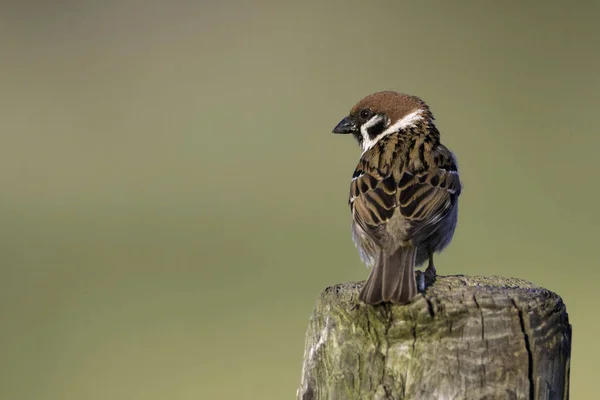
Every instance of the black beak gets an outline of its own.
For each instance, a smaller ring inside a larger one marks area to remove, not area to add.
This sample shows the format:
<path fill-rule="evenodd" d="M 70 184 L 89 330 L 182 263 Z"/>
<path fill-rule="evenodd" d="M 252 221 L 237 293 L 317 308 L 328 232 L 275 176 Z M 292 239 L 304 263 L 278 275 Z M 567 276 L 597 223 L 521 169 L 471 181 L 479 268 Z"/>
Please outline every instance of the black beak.
<path fill-rule="evenodd" d="M 346 117 L 340 121 L 335 127 L 333 130 L 333 133 L 340 134 L 348 134 L 358 132 L 358 127 L 356 123 L 350 117 Z"/>

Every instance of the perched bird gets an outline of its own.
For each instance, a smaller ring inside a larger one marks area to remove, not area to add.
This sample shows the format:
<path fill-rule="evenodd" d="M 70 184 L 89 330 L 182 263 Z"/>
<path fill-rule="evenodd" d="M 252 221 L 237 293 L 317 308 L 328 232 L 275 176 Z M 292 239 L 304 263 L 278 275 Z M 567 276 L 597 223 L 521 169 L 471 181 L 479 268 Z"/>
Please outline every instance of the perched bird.
<path fill-rule="evenodd" d="M 349 200 L 353 220 L 352 227 L 353 238 L 362 259 L 371 269 L 370 274 L 360 293 L 360 300 L 371 305 L 387 302 L 406 304 L 417 294 L 417 283 L 415 277 L 415 267 L 429 261 L 425 274 L 420 274 L 420 286 L 424 287 L 424 278 L 435 279 L 433 254 L 442 250 L 452 239 L 457 221 L 457 206 L 461 188 L 456 159 L 450 150 L 440 143 L 440 134 L 433 122 L 434 118 L 427 104 L 417 97 L 390 91 L 384 91 L 369 95 L 358 102 L 332 131 L 338 134 L 352 134 L 362 149 L 362 155 L 352 177 Z"/>

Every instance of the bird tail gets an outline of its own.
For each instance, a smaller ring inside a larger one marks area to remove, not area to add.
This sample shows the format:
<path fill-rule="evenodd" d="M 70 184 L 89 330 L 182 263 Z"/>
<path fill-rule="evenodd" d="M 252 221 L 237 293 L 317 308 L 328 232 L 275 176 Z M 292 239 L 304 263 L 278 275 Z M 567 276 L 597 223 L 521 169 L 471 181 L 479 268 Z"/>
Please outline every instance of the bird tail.
<path fill-rule="evenodd" d="M 412 245 L 408 247 L 401 247 L 391 255 L 387 255 L 383 250 L 381 250 L 367 280 L 362 289 L 359 296 L 360 300 L 368 304 L 374 305 L 384 302 L 389 302 L 401 304 L 407 304 L 417 293 L 417 288 L 414 273 L 416 250 Z"/>

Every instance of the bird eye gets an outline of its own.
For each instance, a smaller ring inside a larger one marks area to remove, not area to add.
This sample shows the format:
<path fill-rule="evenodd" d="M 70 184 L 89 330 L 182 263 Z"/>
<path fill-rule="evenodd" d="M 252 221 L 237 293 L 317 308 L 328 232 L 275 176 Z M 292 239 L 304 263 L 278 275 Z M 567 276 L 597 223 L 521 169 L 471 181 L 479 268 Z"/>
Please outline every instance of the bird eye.
<path fill-rule="evenodd" d="M 369 109 L 362 109 L 359 114 L 361 118 L 365 120 L 369 118 L 371 115 L 371 110 Z"/>

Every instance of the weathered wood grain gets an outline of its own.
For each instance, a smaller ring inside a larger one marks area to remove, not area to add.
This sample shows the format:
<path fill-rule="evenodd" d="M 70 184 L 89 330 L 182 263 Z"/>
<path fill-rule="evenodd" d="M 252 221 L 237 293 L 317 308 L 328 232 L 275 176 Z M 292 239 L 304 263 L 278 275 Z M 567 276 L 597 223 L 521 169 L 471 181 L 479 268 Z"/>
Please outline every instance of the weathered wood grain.
<path fill-rule="evenodd" d="M 405 306 L 380 305 L 373 307 L 357 302 L 361 283 L 346 283 L 327 288 L 321 293 L 310 321 L 307 333 L 301 384 L 296 397 L 301 400 L 348 399 L 568 399 L 571 332 L 565 305 L 557 294 L 520 279 L 494 277 L 438 276 L 436 283 Z"/>

